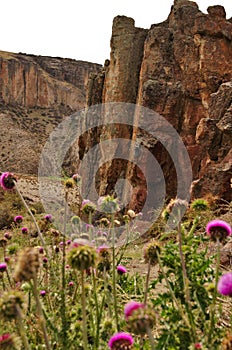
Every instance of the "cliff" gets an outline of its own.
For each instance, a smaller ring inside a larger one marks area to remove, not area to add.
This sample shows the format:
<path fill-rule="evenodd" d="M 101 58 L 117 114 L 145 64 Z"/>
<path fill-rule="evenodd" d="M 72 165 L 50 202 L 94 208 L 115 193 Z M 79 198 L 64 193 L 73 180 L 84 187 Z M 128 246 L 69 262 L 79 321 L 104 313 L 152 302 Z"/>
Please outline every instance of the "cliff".
<path fill-rule="evenodd" d="M 1 171 L 12 171 L 27 174 L 37 174 L 38 170 L 38 162 L 42 148 L 53 128 L 65 117 L 81 109 L 85 106 L 87 82 L 91 73 L 99 71 L 100 65 L 76 60 L 12 53 L 0 51 L 0 109 L 1 129 L 0 134 L 1 138 L 0 145 L 0 167 Z"/>
<path fill-rule="evenodd" d="M 192 197 L 200 197 L 209 193 L 223 198 L 228 201 L 232 200 L 232 190 L 230 186 L 230 180 L 232 176 L 232 28 L 232 20 L 227 20 L 225 11 L 222 6 L 212 6 L 208 8 L 208 14 L 203 14 L 195 2 L 183 0 L 175 1 L 167 20 L 159 24 L 153 24 L 149 30 L 134 27 L 133 19 L 122 16 L 116 17 L 113 22 L 110 59 L 100 73 L 91 76 L 87 102 L 89 106 L 97 102 L 125 102 L 136 103 L 160 114 L 176 129 L 183 141 L 191 159 L 193 175 Z M 105 164 L 100 186 L 101 194 L 112 191 L 122 170 L 129 166 L 130 180 L 133 185 L 133 199 L 130 205 L 139 211 L 146 196 L 146 189 L 145 182 L 136 166 L 125 164 L 124 160 L 116 164 L 112 153 L 112 161 Z M 147 142 L 147 147 L 160 163 L 165 178 L 168 196 L 173 197 L 176 193 L 176 172 L 167 151 L 159 142 Z M 131 138 L 133 131 L 128 127 L 124 126 L 117 132 L 117 136 Z M 100 130 L 100 136 L 115 137 L 115 129 Z M 91 140 L 82 145 L 82 154 L 91 147 Z M 139 142 L 145 142 L 146 135 L 138 132 L 137 137 Z M 154 189 L 158 186 L 154 181 Z"/>

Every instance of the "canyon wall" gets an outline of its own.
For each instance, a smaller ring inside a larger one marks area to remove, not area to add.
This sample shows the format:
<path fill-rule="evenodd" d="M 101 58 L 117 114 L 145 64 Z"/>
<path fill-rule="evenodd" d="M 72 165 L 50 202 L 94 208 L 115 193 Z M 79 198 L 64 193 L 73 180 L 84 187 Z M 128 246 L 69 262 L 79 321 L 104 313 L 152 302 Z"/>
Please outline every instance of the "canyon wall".
<path fill-rule="evenodd" d="M 183 141 L 191 159 L 193 175 L 193 182 L 191 190 L 192 198 L 200 197 L 210 193 L 229 201 L 232 200 L 232 190 L 229 182 L 232 177 L 232 28 L 232 20 L 227 20 L 225 11 L 222 6 L 209 6 L 207 15 L 202 13 L 195 2 L 183 0 L 176 0 L 166 21 L 158 24 L 153 24 L 149 30 L 135 27 L 133 19 L 122 16 L 116 17 L 113 22 L 110 59 L 100 73 L 91 76 L 89 87 L 87 104 L 90 106 L 95 103 L 122 102 L 136 103 L 160 114 L 176 129 Z M 101 193 L 113 191 L 113 187 L 125 167 L 129 168 L 130 180 L 133 185 L 133 193 L 131 205 L 134 209 L 139 210 L 146 196 L 146 189 L 145 182 L 137 168 L 122 161 L 121 165 L 113 160 L 105 165 L 100 187 Z M 176 193 L 176 172 L 167 150 L 157 141 L 146 141 L 146 136 L 140 130 L 136 136 L 154 155 L 160 164 L 165 177 L 168 197 L 173 197 Z M 117 136 L 131 138 L 134 133 L 129 126 L 124 126 L 117 132 Z M 105 133 L 107 137 L 115 137 L 115 127 L 100 131 L 101 135 Z M 158 188 L 158 184 L 154 178 L 154 188 Z M 86 152 L 90 146 L 86 140 L 87 147 Z"/>
<path fill-rule="evenodd" d="M 39 157 L 43 147 L 53 128 L 67 116 L 81 109 L 85 106 L 87 84 L 91 73 L 98 72 L 102 65 L 69 59 L 56 58 L 12 53 L 0 51 L 0 118 L 1 122 L 0 137 L 0 171 L 11 171 L 26 174 L 37 174 Z"/>

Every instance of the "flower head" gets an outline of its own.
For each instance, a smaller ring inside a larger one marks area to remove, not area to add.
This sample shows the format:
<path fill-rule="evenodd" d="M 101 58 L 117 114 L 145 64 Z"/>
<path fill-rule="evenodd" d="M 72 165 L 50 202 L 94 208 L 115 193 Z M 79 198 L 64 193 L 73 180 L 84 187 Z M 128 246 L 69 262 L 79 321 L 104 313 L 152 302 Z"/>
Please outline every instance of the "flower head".
<path fill-rule="evenodd" d="M 75 174 L 71 176 L 73 177 L 72 178 L 77 185 L 81 182 L 81 176 L 79 174 Z"/>
<path fill-rule="evenodd" d="M 221 243 L 227 236 L 230 236 L 232 232 L 231 226 L 226 222 L 222 220 L 216 220 L 218 219 L 211 221 L 207 224 L 206 229 L 207 234 L 210 236 L 213 241 L 217 241 L 218 239 Z"/>
<path fill-rule="evenodd" d="M 217 287 L 218 292 L 223 295 L 227 296 L 231 296 L 232 298 L 232 273 L 227 273 L 223 275 L 222 275 L 220 279 L 219 280 Z"/>
<path fill-rule="evenodd" d="M 23 216 L 19 215 L 18 215 L 14 217 L 14 222 L 18 224 L 22 222 L 23 220 Z"/>
<path fill-rule="evenodd" d="M 79 224 L 80 222 L 80 217 L 78 216 L 72 216 L 71 221 L 72 224 Z"/>
<path fill-rule="evenodd" d="M 5 263 L 0 263 L 0 272 L 3 272 L 7 270 L 7 264 Z"/>
<path fill-rule="evenodd" d="M 43 298 L 46 294 L 46 291 L 45 290 L 41 290 L 40 293 L 40 294 Z"/>
<path fill-rule="evenodd" d="M 92 247 L 88 246 L 84 245 L 86 246 L 80 246 L 72 248 L 69 253 L 68 258 L 69 263 L 72 267 L 81 271 L 89 269 L 90 267 L 94 267 L 96 261 L 96 257 L 97 257 L 95 249 Z"/>
<path fill-rule="evenodd" d="M 119 275 L 123 275 L 123 274 L 127 273 L 127 269 L 122 265 L 118 265 L 117 267 L 117 271 Z"/>
<path fill-rule="evenodd" d="M 118 332 L 120 333 L 117 333 L 113 336 L 110 339 L 108 343 L 110 349 L 113 350 L 130 350 L 132 346 L 134 341 L 132 337 L 129 333 L 122 332 Z"/>
<path fill-rule="evenodd" d="M 142 335 L 146 334 L 148 328 L 152 329 L 153 326 L 155 322 L 155 314 L 153 310 L 154 309 L 149 308 L 145 305 L 141 303 L 134 302 L 132 301 L 126 305 L 124 309 L 124 313 L 126 318 L 128 329 L 130 329 L 133 333 Z"/>
<path fill-rule="evenodd" d="M 93 203 L 89 200 L 88 199 L 84 199 L 82 202 L 81 209 L 82 212 L 86 214 L 90 214 L 95 212 L 96 211 L 96 207 L 94 203 Z"/>
<path fill-rule="evenodd" d="M 158 241 L 153 241 L 146 246 L 144 250 L 144 258 L 146 263 L 150 263 L 151 265 L 155 265 L 157 263 L 158 259 L 158 255 L 160 254 L 161 250 L 161 249 L 160 245 Z"/>
<path fill-rule="evenodd" d="M 53 220 L 52 215 L 50 214 L 46 214 L 44 217 L 45 220 L 49 222 L 52 222 Z"/>
<path fill-rule="evenodd" d="M 113 197 L 109 195 L 105 196 L 103 196 L 98 199 L 98 206 L 100 210 L 100 211 L 108 213 L 114 213 L 118 211 L 119 210 L 119 206 L 117 201 L 118 200 Z"/>
<path fill-rule="evenodd" d="M 28 247 L 26 248 L 20 252 L 20 254 L 18 258 L 18 262 L 16 266 L 15 272 L 15 276 L 14 277 L 16 281 L 28 281 L 32 279 L 37 274 L 39 267 L 39 254 L 37 250 L 38 249 Z"/>
<path fill-rule="evenodd" d="M 3 172 L 0 177 L 0 186 L 5 190 L 10 190 L 14 188 L 15 186 L 15 181 L 17 181 L 15 177 L 12 173 L 7 172 Z"/>
<path fill-rule="evenodd" d="M 124 314 L 126 319 L 127 319 L 132 315 L 135 310 L 140 309 L 145 307 L 145 305 L 144 304 L 139 302 L 132 301 L 128 303 L 127 303 L 124 308 Z"/>
<path fill-rule="evenodd" d="M 70 179 L 65 180 L 64 184 L 67 190 L 68 189 L 73 188 L 75 184 L 74 180 L 72 178 L 68 178 Z"/>
<path fill-rule="evenodd" d="M 6 320 L 11 320 L 16 318 L 18 314 L 18 309 L 16 308 L 20 307 L 20 309 L 23 305 L 23 296 L 22 292 L 16 291 L 12 291 L 11 292 L 7 291 L 2 294 L 0 300 L 0 317 Z"/>
<path fill-rule="evenodd" d="M 21 230 L 23 234 L 27 234 L 28 232 L 28 228 L 27 227 L 23 227 Z"/>
<path fill-rule="evenodd" d="M 136 217 L 136 213 L 131 209 L 130 208 L 127 212 L 127 215 L 132 219 L 134 219 Z"/>
<path fill-rule="evenodd" d="M 0 349 L 3 350 L 13 350 L 19 349 L 20 345 L 20 340 L 13 334 L 6 333 L 1 335 L 0 336 Z"/>

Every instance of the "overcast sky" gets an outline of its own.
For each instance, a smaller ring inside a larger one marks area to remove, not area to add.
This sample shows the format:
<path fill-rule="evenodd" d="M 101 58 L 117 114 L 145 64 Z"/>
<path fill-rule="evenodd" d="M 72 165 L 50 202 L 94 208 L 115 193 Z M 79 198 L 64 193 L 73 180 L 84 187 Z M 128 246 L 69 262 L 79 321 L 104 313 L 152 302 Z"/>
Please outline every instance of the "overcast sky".
<path fill-rule="evenodd" d="M 151 24 L 161 22 L 165 20 L 169 14 L 173 0 L 79 0 L 1 0 L 1 5 L 0 9 L 1 13 L 0 28 L 1 37 L 0 42 L 0 49 L 5 51 L 30 53 L 38 55 L 44 55 L 64 57 L 93 62 L 103 64 L 105 59 L 110 57 L 110 41 L 113 18 L 118 15 L 125 15 L 134 18 L 136 27 L 150 28 Z M 207 7 L 211 5 L 220 4 L 225 7 L 227 14 L 227 18 L 232 17 L 232 7 L 231 0 L 198 0 L 197 2 L 201 11 L 206 12 Z"/>

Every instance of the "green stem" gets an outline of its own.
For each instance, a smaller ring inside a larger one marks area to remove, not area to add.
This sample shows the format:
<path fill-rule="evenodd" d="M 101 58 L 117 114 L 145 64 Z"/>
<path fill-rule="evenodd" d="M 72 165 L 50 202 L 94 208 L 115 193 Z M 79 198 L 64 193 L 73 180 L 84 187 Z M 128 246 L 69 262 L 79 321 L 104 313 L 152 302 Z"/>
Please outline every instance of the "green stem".
<path fill-rule="evenodd" d="M 99 345 L 99 341 L 100 323 L 100 319 L 99 308 L 97 294 L 96 286 L 96 282 L 95 273 L 93 269 L 92 270 L 93 288 L 94 294 L 94 298 L 96 309 L 96 318 L 97 322 L 96 329 L 96 334 L 94 342 L 95 342 L 95 346 L 96 350 L 97 350 Z"/>
<path fill-rule="evenodd" d="M 65 197 L 65 201 L 64 220 L 63 239 L 62 254 L 62 272 L 61 301 L 61 310 L 60 308 L 62 323 L 62 340 L 63 346 L 64 348 L 67 342 L 67 331 L 66 312 L 66 279 L 65 270 L 66 250 L 65 248 L 66 231 L 67 211 L 68 201 L 68 192 L 66 192 Z"/>
<path fill-rule="evenodd" d="M 17 314 L 16 323 L 20 336 L 22 340 L 23 344 L 25 350 L 31 350 L 30 346 L 29 345 L 27 337 L 25 332 L 25 328 L 24 328 L 22 315 L 20 307 L 17 304 L 16 306 Z"/>
<path fill-rule="evenodd" d="M 158 252 L 157 253 L 157 257 L 159 265 L 160 268 L 165 280 L 167 286 L 172 297 L 173 303 L 175 303 L 177 308 L 181 315 L 181 316 L 189 330 L 191 330 L 191 327 L 188 319 L 185 314 L 181 304 L 178 301 L 173 291 L 170 283 L 164 270 L 164 268 Z"/>
<path fill-rule="evenodd" d="M 150 327 L 147 327 L 146 329 L 150 342 L 151 346 L 151 350 L 155 350 L 155 343 L 154 338 L 151 331 Z"/>
<path fill-rule="evenodd" d="M 37 283 L 37 279 L 34 275 L 32 287 L 34 296 L 36 301 L 37 310 L 39 318 L 39 323 L 41 326 L 42 331 L 46 347 L 47 350 L 52 350 L 49 340 L 47 332 L 46 325 L 45 321 L 41 304 L 39 297 Z"/>
<path fill-rule="evenodd" d="M 182 248 L 183 243 L 182 234 L 182 228 L 180 220 L 178 223 L 178 235 L 179 247 L 179 251 L 181 263 L 183 280 L 184 292 L 186 307 L 187 313 L 191 327 L 190 328 L 192 335 L 193 340 L 195 343 L 196 338 L 196 334 L 194 322 L 192 312 L 191 301 L 190 297 L 189 284 L 189 280 L 187 274 L 186 264 L 185 259 Z"/>
<path fill-rule="evenodd" d="M 114 217 L 112 217 L 112 261 L 113 259 L 112 266 L 113 270 L 112 273 L 113 291 L 113 302 L 115 315 L 115 319 L 117 331 L 119 331 L 118 311 L 117 302 L 117 297 L 116 278 L 116 266 L 115 247 L 115 238 L 114 221 Z"/>
<path fill-rule="evenodd" d="M 144 305 L 148 304 L 147 303 L 148 290 L 149 284 L 150 274 L 151 268 L 151 264 L 149 259 L 148 266 L 148 268 L 147 273 L 145 286 L 144 295 Z"/>
<path fill-rule="evenodd" d="M 86 300 L 85 293 L 84 276 L 84 272 L 82 269 L 81 274 L 81 288 L 82 288 L 81 292 L 81 296 L 82 314 L 82 324 L 83 342 L 83 346 L 84 350 L 87 350 L 88 348 L 87 330 L 86 312 Z"/>
<path fill-rule="evenodd" d="M 51 258 L 50 254 L 47 249 L 47 247 L 42 234 L 34 216 L 27 204 L 22 195 L 19 189 L 16 181 L 14 181 L 15 187 L 16 190 L 19 196 L 28 212 L 32 219 L 37 230 L 39 237 L 47 255 L 50 259 Z"/>
<path fill-rule="evenodd" d="M 220 251 L 220 242 L 218 238 L 217 239 L 217 251 L 216 262 L 215 281 L 215 286 L 213 295 L 213 299 L 211 308 L 210 317 L 210 327 L 209 329 L 208 340 L 209 347 L 210 349 L 212 337 L 215 324 L 215 313 L 216 309 L 217 291 L 217 286 L 219 278 L 220 259 L 221 252 Z"/>

